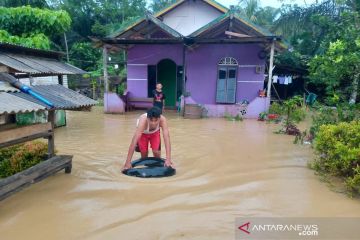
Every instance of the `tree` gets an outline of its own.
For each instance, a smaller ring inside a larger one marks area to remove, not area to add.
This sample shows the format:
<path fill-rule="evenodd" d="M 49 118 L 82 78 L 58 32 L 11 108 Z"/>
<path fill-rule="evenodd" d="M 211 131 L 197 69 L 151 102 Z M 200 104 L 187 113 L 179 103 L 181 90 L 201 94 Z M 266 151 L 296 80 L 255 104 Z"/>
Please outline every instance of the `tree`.
<path fill-rule="evenodd" d="M 315 56 L 310 62 L 310 76 L 312 81 L 316 84 L 322 84 L 326 86 L 327 93 L 331 95 L 335 93 L 338 94 L 344 98 L 350 95 L 349 100 L 350 103 L 356 103 L 360 73 L 360 38 L 356 31 L 349 30 L 346 38 L 340 39 L 335 42 L 330 43 L 328 50 L 322 55 Z M 348 35 L 352 34 L 352 38 Z"/>
<path fill-rule="evenodd" d="M 6 30 L 8 32 L 13 35 L 22 36 L 30 36 L 30 35 L 42 33 L 48 36 L 53 36 L 58 35 L 63 33 L 70 28 L 71 22 L 70 16 L 64 11 L 54 11 L 46 9 L 33 8 L 29 6 L 21 6 L 23 7 L 9 8 L 0 7 L 0 29 Z"/>
<path fill-rule="evenodd" d="M 17 7 L 24 6 L 28 5 L 32 7 L 44 8 L 48 8 L 49 7 L 46 1 L 47 0 L 0 0 L 0 6 L 7 7 Z"/>
<path fill-rule="evenodd" d="M 152 0 L 152 3 L 150 5 L 150 9 L 151 9 L 153 13 L 155 13 L 161 10 L 167 6 L 168 6 L 176 2 L 176 0 Z"/>
<path fill-rule="evenodd" d="M 29 6 L 21 6 L 23 7 L 10 8 L 0 7 L 0 29 L 2 29 L 0 35 L 0 41 L 24 45 L 25 46 L 46 49 L 50 49 L 50 37 L 54 37 L 63 33 L 70 28 L 71 20 L 68 14 L 63 11 L 54 11 L 47 9 L 32 8 Z"/>
<path fill-rule="evenodd" d="M 71 63 L 77 66 L 86 71 L 93 71 L 97 69 L 95 67 L 101 56 L 101 53 L 99 49 L 94 48 L 89 42 L 80 42 L 72 45 L 71 50 L 70 48 L 69 54 L 71 59 Z"/>

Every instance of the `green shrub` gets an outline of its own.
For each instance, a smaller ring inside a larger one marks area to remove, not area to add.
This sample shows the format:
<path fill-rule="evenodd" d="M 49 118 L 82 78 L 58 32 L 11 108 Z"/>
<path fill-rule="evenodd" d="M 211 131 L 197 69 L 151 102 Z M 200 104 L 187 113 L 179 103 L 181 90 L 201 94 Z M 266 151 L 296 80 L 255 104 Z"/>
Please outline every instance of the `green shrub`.
<path fill-rule="evenodd" d="M 343 103 L 339 104 L 339 103 L 335 106 L 337 107 L 320 106 L 317 111 L 316 111 L 312 117 L 312 125 L 310 129 L 310 133 L 314 136 L 317 134 L 321 126 L 327 124 L 336 124 L 340 122 L 348 122 L 355 121 L 360 119 L 360 104 L 353 104 Z"/>
<path fill-rule="evenodd" d="M 269 114 L 275 114 L 282 115 L 283 113 L 283 109 L 281 105 L 279 103 L 275 102 L 273 103 L 272 103 L 269 109 Z"/>
<path fill-rule="evenodd" d="M 360 121 L 354 121 L 349 123 L 344 122 L 334 125 L 325 125 L 321 126 L 315 139 L 315 148 L 317 156 L 313 164 L 314 169 L 319 172 L 344 178 L 344 182 L 350 192 L 360 194 L 360 125 Z"/>
<path fill-rule="evenodd" d="M 274 114 L 278 114 L 281 118 L 282 122 L 283 128 L 280 130 L 275 133 L 283 133 L 291 135 L 300 135 L 300 131 L 297 127 L 296 124 L 300 122 L 305 119 L 306 115 L 305 107 L 303 105 L 303 98 L 300 96 L 294 96 L 294 97 L 285 101 L 281 104 L 275 103 L 272 104 L 269 110 L 269 113 Z"/>
<path fill-rule="evenodd" d="M 20 145 L 13 146 L 6 148 L 0 149 L 0 178 L 4 178 L 15 174 L 33 166 L 46 159 L 47 153 L 47 144 L 37 141 L 30 142 Z"/>

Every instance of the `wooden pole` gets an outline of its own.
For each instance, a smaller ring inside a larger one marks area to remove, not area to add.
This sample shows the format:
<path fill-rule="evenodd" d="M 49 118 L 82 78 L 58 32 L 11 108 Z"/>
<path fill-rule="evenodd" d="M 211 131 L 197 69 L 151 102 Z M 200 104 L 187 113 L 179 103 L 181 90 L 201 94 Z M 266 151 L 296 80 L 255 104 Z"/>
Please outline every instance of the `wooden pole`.
<path fill-rule="evenodd" d="M 48 138 L 48 152 L 49 158 L 53 157 L 55 154 L 55 149 L 54 136 L 55 118 L 55 110 L 49 110 L 48 113 L 48 121 L 49 123 L 50 121 L 52 130 L 51 129 L 51 134 Z"/>
<path fill-rule="evenodd" d="M 270 63 L 269 68 L 268 81 L 267 92 L 267 96 L 271 101 L 271 88 L 273 72 L 274 58 L 275 45 L 275 41 L 273 40 L 271 44 L 270 57 Z"/>
<path fill-rule="evenodd" d="M 66 33 L 64 33 L 64 38 L 66 50 L 67 62 L 69 62 L 69 53 L 67 40 Z"/>
<path fill-rule="evenodd" d="M 186 47 L 187 46 L 183 45 L 183 60 L 182 58 L 183 64 L 183 80 L 182 78 L 183 83 L 183 87 L 182 91 L 184 99 L 184 105 L 182 111 L 183 117 L 185 113 L 185 103 L 186 87 Z"/>
<path fill-rule="evenodd" d="M 104 89 L 105 93 L 108 93 L 109 90 L 108 79 L 107 62 L 108 54 L 106 46 L 104 46 L 103 49 L 103 65 L 104 71 L 103 69 L 104 73 Z"/>

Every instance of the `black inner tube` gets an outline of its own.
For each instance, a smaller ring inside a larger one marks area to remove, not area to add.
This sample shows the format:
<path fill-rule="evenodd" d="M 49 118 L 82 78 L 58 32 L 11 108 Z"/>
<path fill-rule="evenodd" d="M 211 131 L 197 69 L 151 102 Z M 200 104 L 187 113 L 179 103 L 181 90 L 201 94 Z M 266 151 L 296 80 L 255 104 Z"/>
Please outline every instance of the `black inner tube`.
<path fill-rule="evenodd" d="M 153 157 L 149 157 L 147 158 L 139 159 L 132 162 L 132 168 L 126 170 L 122 172 L 128 176 L 132 176 L 144 178 L 158 178 L 171 176 L 175 175 L 176 171 L 176 170 L 171 167 L 165 167 L 164 165 L 165 159 L 162 159 Z"/>

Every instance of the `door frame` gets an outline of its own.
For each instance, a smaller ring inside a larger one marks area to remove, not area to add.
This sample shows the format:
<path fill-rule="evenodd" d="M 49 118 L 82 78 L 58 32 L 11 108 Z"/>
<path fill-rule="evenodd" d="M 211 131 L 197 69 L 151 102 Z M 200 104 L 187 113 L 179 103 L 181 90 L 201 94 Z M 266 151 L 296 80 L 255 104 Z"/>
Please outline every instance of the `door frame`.
<path fill-rule="evenodd" d="M 158 76 L 159 78 L 159 67 L 158 67 L 160 62 L 166 60 L 168 60 L 174 63 L 175 65 L 175 69 L 174 73 L 175 79 L 175 89 L 174 93 L 175 101 L 175 105 L 173 106 L 166 106 L 164 107 L 171 108 L 176 108 L 177 98 L 177 89 L 178 79 L 177 72 L 178 66 L 175 61 L 170 58 L 164 58 L 160 60 L 159 60 L 156 65 L 156 83 L 160 82 L 159 81 Z M 161 83 L 164 85 L 164 84 L 162 81 Z"/>

